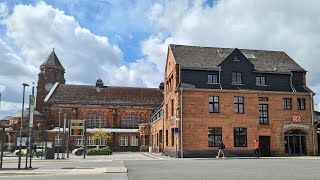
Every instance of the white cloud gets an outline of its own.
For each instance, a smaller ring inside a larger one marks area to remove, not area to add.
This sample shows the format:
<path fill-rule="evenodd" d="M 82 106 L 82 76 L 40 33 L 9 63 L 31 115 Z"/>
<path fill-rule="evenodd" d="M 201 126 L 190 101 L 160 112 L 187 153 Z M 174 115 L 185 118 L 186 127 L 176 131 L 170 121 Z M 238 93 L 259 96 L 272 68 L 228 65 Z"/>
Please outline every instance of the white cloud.
<path fill-rule="evenodd" d="M 156 57 L 159 53 L 159 47 L 166 46 L 168 42 L 179 44 L 183 44 L 218 47 L 231 47 L 255 49 L 278 50 L 284 51 L 308 71 L 307 76 L 308 80 L 308 84 L 316 93 L 320 93 L 320 80 L 319 82 L 320 72 L 317 67 L 318 57 L 320 57 L 320 15 L 317 7 L 320 7 L 320 2 L 315 0 L 311 0 L 306 3 L 295 0 L 289 2 L 273 0 L 266 1 L 244 0 L 241 1 L 237 0 L 219 1 L 212 7 L 205 5 L 205 1 L 200 0 L 194 1 L 166 1 L 163 3 L 154 4 L 149 13 L 149 18 L 154 27 L 162 31 L 162 34 L 168 34 L 165 38 L 149 41 L 160 32 L 154 34 L 147 40 L 150 54 L 149 57 Z M 159 59 L 157 64 L 161 64 Z M 318 103 L 320 99 L 316 97 Z"/>
<path fill-rule="evenodd" d="M 6 3 L 0 3 L 0 18 L 5 17 L 8 15 L 8 9 Z"/>
<path fill-rule="evenodd" d="M 84 83 L 93 83 L 102 72 L 100 66 L 119 66 L 122 58 L 121 50 L 116 46 L 110 44 L 107 37 L 95 35 L 85 28 L 81 28 L 73 17 L 65 15 L 65 13 L 48 5 L 43 2 L 39 2 L 35 6 L 27 5 L 16 5 L 12 14 L 7 17 L 4 21 L 7 27 L 7 35 L 14 40 L 16 44 L 21 50 L 22 55 L 28 63 L 38 68 L 40 65 L 50 53 L 50 52 L 53 47 L 66 71 L 66 79 L 73 81 L 80 81 Z"/>

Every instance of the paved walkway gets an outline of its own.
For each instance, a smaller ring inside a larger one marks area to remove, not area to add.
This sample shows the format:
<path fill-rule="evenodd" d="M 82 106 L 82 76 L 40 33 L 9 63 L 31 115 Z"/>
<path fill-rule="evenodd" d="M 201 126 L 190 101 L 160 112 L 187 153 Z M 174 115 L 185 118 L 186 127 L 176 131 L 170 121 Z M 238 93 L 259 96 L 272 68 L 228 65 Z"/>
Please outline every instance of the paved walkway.
<path fill-rule="evenodd" d="M 42 175 L 57 175 L 61 174 L 65 175 L 80 174 L 88 174 L 111 173 L 128 173 L 124 163 L 125 161 L 136 160 L 182 160 L 213 159 L 211 160 L 218 159 L 214 157 L 212 158 L 185 158 L 183 159 L 166 156 L 159 153 L 137 152 L 126 152 L 118 153 L 116 152 L 111 155 L 97 156 L 86 156 L 85 160 L 82 156 L 77 156 L 70 154 L 70 159 L 49 159 L 33 158 L 32 161 L 33 167 L 38 167 L 33 169 L 24 169 L 18 170 L 17 167 L 18 157 L 14 156 L 8 157 L 4 157 L 3 168 L 4 169 L 0 169 L 0 177 L 9 176 Z M 262 157 L 259 159 L 308 159 L 312 160 L 319 159 L 320 161 L 320 156 L 300 156 L 296 157 Z M 256 157 L 226 157 L 226 159 L 253 159 Z M 21 166 L 23 169 L 25 166 L 25 157 L 22 157 Z M 97 164 L 97 162 L 100 166 L 91 166 L 88 164 Z"/>

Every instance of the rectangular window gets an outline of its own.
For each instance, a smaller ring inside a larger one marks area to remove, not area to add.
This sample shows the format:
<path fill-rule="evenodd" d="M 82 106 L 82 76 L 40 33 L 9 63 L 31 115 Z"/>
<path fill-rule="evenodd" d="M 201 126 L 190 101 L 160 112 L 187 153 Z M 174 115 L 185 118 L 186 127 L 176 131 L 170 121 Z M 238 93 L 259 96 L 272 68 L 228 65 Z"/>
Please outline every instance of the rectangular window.
<path fill-rule="evenodd" d="M 87 144 L 88 146 L 92 146 L 96 145 L 96 141 L 94 137 L 92 136 L 88 136 L 87 139 Z"/>
<path fill-rule="evenodd" d="M 234 112 L 237 113 L 244 113 L 244 97 L 234 97 Z"/>
<path fill-rule="evenodd" d="M 240 72 L 232 72 L 232 84 L 242 84 L 242 73 Z"/>
<path fill-rule="evenodd" d="M 301 110 L 305 110 L 305 99 L 297 99 L 298 102 L 297 103 L 298 109 Z"/>
<path fill-rule="evenodd" d="M 138 146 L 138 136 L 131 136 L 130 141 L 131 139 L 130 146 Z"/>
<path fill-rule="evenodd" d="M 60 146 L 62 145 L 61 142 L 62 144 L 61 137 L 60 135 L 56 135 L 55 138 L 55 146 L 61 145 Z"/>
<path fill-rule="evenodd" d="M 219 113 L 219 96 L 210 96 L 209 99 L 209 112 L 212 113 Z"/>
<path fill-rule="evenodd" d="M 128 146 L 128 137 L 126 136 L 120 136 L 120 146 Z"/>
<path fill-rule="evenodd" d="M 163 139 L 163 131 L 161 129 L 159 132 L 159 143 L 162 144 L 162 139 L 163 141 L 162 137 Z"/>
<path fill-rule="evenodd" d="M 259 101 L 268 101 L 268 97 L 259 97 L 259 99 L 258 97 Z"/>
<path fill-rule="evenodd" d="M 211 73 L 213 74 L 208 74 L 208 83 L 219 83 L 219 74 L 217 73 Z"/>
<path fill-rule="evenodd" d="M 256 76 L 256 85 L 266 85 L 266 80 L 264 76 Z"/>
<path fill-rule="evenodd" d="M 172 98 L 171 103 L 171 116 L 174 116 L 174 100 Z"/>
<path fill-rule="evenodd" d="M 292 109 L 291 102 L 291 98 L 286 98 L 282 99 L 284 100 L 284 109 Z"/>
<path fill-rule="evenodd" d="M 103 145 L 101 146 L 106 145 L 107 145 L 107 143 L 106 139 L 100 139 L 99 141 L 99 145 Z"/>
<path fill-rule="evenodd" d="M 174 138 L 174 128 L 171 128 L 171 146 L 174 146 L 175 145 Z"/>
<path fill-rule="evenodd" d="M 145 136 L 145 145 L 147 145 L 148 147 L 149 143 L 149 136 Z"/>
<path fill-rule="evenodd" d="M 259 123 L 262 124 L 269 124 L 268 119 L 268 105 L 266 104 L 259 104 Z"/>
<path fill-rule="evenodd" d="M 234 128 L 234 147 L 247 147 L 247 128 Z"/>
<path fill-rule="evenodd" d="M 76 139 L 75 145 L 78 146 L 83 146 L 84 144 L 84 137 L 82 136 L 77 136 Z"/>
<path fill-rule="evenodd" d="M 166 146 L 168 146 L 168 139 L 169 133 L 168 135 L 168 130 L 166 130 L 166 137 L 165 135 L 166 139 Z"/>
<path fill-rule="evenodd" d="M 168 104 L 166 104 L 165 108 L 166 106 L 166 113 L 165 111 L 166 117 L 167 120 L 168 118 Z"/>
<path fill-rule="evenodd" d="M 211 147 L 218 147 L 219 145 L 219 143 L 222 139 L 222 128 L 208 128 L 208 146 Z"/>

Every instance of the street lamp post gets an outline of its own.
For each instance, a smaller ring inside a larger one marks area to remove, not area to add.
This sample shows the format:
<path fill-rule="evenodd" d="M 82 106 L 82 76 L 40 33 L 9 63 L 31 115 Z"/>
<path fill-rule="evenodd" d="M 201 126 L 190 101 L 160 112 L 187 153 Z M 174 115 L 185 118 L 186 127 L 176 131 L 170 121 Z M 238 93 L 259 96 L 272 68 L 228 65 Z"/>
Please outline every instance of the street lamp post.
<path fill-rule="evenodd" d="M 59 155 L 60 151 L 60 140 L 61 142 L 60 138 L 60 134 L 61 120 L 61 107 L 63 106 L 59 105 L 59 121 L 58 125 L 59 123 L 58 136 L 58 150 L 57 159 L 60 159 Z"/>
<path fill-rule="evenodd" d="M 22 124 L 24 111 L 24 107 L 25 91 L 25 87 L 30 85 L 26 84 L 26 83 L 21 84 L 23 85 L 23 95 L 22 108 L 22 112 L 20 125 L 20 129 L 19 138 L 20 136 L 19 143 L 19 152 L 18 165 L 18 169 L 21 169 L 21 156 L 22 152 L 21 154 L 22 144 L 22 130 L 23 126 Z"/>

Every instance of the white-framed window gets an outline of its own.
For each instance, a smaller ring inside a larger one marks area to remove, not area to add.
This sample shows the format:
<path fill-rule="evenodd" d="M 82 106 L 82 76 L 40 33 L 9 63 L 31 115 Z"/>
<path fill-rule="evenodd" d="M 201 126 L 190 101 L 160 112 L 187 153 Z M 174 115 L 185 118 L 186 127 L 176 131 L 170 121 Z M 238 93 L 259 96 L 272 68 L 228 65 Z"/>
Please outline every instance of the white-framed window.
<path fill-rule="evenodd" d="M 75 145 L 78 146 L 83 146 L 84 144 L 84 137 L 82 136 L 77 136 L 76 138 Z"/>
<path fill-rule="evenodd" d="M 87 139 L 87 146 L 92 146 L 96 145 L 96 139 L 92 136 L 88 136 Z"/>
<path fill-rule="evenodd" d="M 120 146 L 128 146 L 128 136 L 120 136 Z"/>
<path fill-rule="evenodd" d="M 103 145 L 101 146 L 106 145 L 107 145 L 107 143 L 106 139 L 100 139 L 99 141 L 99 145 Z"/>
<path fill-rule="evenodd" d="M 23 137 L 22 136 L 21 141 L 22 146 L 26 146 L 26 141 L 27 143 L 28 139 L 27 137 Z M 21 145 L 20 144 L 20 137 L 17 137 L 17 146 Z"/>
<path fill-rule="evenodd" d="M 61 137 L 60 135 L 56 135 L 55 138 L 55 144 L 54 142 L 55 146 L 62 145 L 61 142 L 62 144 Z"/>
<path fill-rule="evenodd" d="M 138 136 L 131 136 L 131 139 L 130 146 L 138 146 Z"/>

